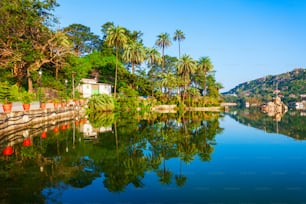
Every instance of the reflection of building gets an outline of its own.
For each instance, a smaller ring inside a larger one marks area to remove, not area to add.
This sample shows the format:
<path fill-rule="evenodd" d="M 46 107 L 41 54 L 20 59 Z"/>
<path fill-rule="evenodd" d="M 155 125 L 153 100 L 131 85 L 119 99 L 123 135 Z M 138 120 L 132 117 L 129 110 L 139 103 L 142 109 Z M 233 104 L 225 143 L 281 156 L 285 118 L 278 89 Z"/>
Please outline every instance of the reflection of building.
<path fill-rule="evenodd" d="M 87 122 L 83 124 L 80 127 L 80 132 L 82 132 L 84 136 L 84 139 L 97 139 L 98 133 L 98 132 L 100 133 L 112 131 L 112 127 L 111 126 L 107 127 L 93 128 L 91 124 L 90 125 L 89 121 L 85 121 Z"/>
<path fill-rule="evenodd" d="M 91 95 L 96 94 L 109 94 L 109 96 L 112 92 L 112 85 L 103 83 L 97 83 L 96 79 L 88 79 L 84 78 L 79 82 L 81 82 L 77 88 L 79 92 L 83 95 L 84 98 L 89 98 Z"/>
<path fill-rule="evenodd" d="M 297 110 L 305 110 L 306 108 L 306 101 L 303 101 L 299 102 L 293 102 L 289 103 L 289 107 Z"/>
<path fill-rule="evenodd" d="M 87 123 L 84 124 L 82 128 L 81 126 L 81 132 L 83 132 L 84 136 L 85 137 L 89 138 L 93 138 L 96 139 L 97 137 L 97 132 L 95 132 L 94 133 L 93 128 L 91 124 L 87 122 Z"/>

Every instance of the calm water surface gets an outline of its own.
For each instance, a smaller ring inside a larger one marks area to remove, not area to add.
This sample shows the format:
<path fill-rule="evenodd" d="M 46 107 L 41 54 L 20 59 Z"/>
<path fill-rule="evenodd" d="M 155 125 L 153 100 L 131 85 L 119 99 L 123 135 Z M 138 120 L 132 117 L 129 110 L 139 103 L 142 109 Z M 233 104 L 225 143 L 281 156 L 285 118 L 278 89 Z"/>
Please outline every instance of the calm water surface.
<path fill-rule="evenodd" d="M 169 115 L 159 115 L 151 118 L 138 116 L 125 118 L 112 116 L 105 116 L 103 120 L 84 120 L 80 123 L 73 121 L 64 128 L 58 123 L 60 131 L 55 133 L 50 127 L 46 138 L 32 137 L 33 146 L 28 147 L 16 145 L 14 155 L 2 157 L 1 164 L 2 170 L 1 179 L 6 184 L 1 187 L 1 203 L 166 203 L 306 203 L 306 147 L 305 116 L 293 115 L 284 116 L 280 122 L 260 114 L 245 112 L 225 114 L 187 114 L 183 116 Z M 290 124 L 288 118 L 294 119 L 295 125 Z M 288 135 L 280 133 L 283 128 L 287 131 Z"/>

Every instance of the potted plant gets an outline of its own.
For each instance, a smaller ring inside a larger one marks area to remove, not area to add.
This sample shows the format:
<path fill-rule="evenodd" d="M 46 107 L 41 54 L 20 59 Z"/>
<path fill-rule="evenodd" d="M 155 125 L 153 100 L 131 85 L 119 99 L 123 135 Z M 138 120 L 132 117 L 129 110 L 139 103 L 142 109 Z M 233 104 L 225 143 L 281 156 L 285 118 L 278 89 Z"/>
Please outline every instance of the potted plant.
<path fill-rule="evenodd" d="M 58 98 L 54 98 L 53 100 L 54 108 L 58 108 L 59 104 L 59 99 Z"/>
<path fill-rule="evenodd" d="M 39 101 L 40 99 L 40 108 L 42 109 L 46 109 L 47 98 L 46 97 L 44 93 L 45 92 L 40 92 Z"/>
<path fill-rule="evenodd" d="M 30 110 L 30 105 L 31 103 L 34 99 L 34 94 L 27 91 L 23 91 L 22 93 L 21 91 L 21 100 L 23 104 L 23 109 L 27 111 L 28 110 Z"/>
<path fill-rule="evenodd" d="M 47 99 L 45 98 L 41 98 L 40 101 L 40 108 L 44 110 L 45 108 L 46 110 Z"/>
<path fill-rule="evenodd" d="M 5 112 L 11 112 L 12 108 L 12 102 L 18 100 L 19 93 L 18 88 L 18 86 L 16 85 L 11 86 L 7 81 L 3 82 L 0 82 L 0 101 L 2 104 L 4 113 Z"/>

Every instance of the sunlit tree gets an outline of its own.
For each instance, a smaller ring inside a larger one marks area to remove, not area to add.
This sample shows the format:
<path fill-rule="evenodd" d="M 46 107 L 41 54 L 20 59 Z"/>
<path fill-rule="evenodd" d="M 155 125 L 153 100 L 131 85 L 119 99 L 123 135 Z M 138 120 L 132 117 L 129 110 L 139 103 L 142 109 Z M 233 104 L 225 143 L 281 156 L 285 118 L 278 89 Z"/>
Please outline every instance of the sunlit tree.
<path fill-rule="evenodd" d="M 164 72 L 165 66 L 164 49 L 172 45 L 170 37 L 168 33 L 162 33 L 157 36 L 157 38 L 158 38 L 155 43 L 156 45 L 157 46 L 161 48 L 162 50 L 162 68 Z"/>
<path fill-rule="evenodd" d="M 192 59 L 189 55 L 183 55 L 179 60 L 177 64 L 177 71 L 180 76 L 184 79 L 184 95 L 183 99 L 185 97 L 188 84 L 190 81 L 190 74 L 194 73 L 195 72 L 197 67 L 196 62 L 196 61 Z"/>
<path fill-rule="evenodd" d="M 206 93 L 207 73 L 213 70 L 213 65 L 209 57 L 202 57 L 198 60 L 197 71 L 198 75 L 200 83 L 201 83 L 201 87 L 203 88 L 204 92 L 205 95 Z"/>
<path fill-rule="evenodd" d="M 183 41 L 185 39 L 185 35 L 182 30 L 177 29 L 174 34 L 173 40 L 176 41 L 178 41 L 179 51 L 179 59 L 181 56 L 181 43 L 180 45 L 181 41 Z"/>
<path fill-rule="evenodd" d="M 132 74 L 136 73 L 135 72 L 135 65 L 138 65 L 142 63 L 145 59 L 145 54 L 146 56 L 145 49 L 141 43 L 140 42 L 132 41 L 132 40 L 124 46 L 124 50 L 123 55 L 122 57 L 124 61 L 131 63 L 132 67 Z"/>
<path fill-rule="evenodd" d="M 114 47 L 114 48 L 116 52 L 116 67 L 115 74 L 114 93 L 114 97 L 116 98 L 117 80 L 118 67 L 119 55 L 119 49 L 124 47 L 124 46 L 127 42 L 127 37 L 125 33 L 125 29 L 123 27 L 119 26 L 112 26 L 108 28 L 107 32 L 107 36 L 105 40 L 106 44 L 109 46 Z"/>

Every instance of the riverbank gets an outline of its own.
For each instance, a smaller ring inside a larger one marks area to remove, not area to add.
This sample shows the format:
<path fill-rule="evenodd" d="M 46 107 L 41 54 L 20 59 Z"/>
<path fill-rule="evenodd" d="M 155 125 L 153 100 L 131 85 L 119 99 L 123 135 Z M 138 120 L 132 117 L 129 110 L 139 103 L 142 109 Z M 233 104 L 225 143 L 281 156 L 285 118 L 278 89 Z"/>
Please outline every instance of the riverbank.
<path fill-rule="evenodd" d="M 20 134 L 20 131 L 27 128 L 33 130 L 46 129 L 51 129 L 55 128 L 57 124 L 63 123 L 67 121 L 75 120 L 79 119 L 85 115 L 85 111 L 83 107 L 79 106 L 72 106 L 68 107 L 61 107 L 57 108 L 51 107 L 44 109 L 36 109 L 28 111 L 15 111 L 8 113 L 0 113 L 0 140 L 2 140 L 2 135 L 9 135 L 12 137 L 17 134 Z M 8 139 L 10 138 L 5 138 Z"/>

